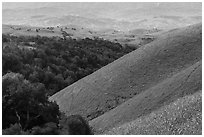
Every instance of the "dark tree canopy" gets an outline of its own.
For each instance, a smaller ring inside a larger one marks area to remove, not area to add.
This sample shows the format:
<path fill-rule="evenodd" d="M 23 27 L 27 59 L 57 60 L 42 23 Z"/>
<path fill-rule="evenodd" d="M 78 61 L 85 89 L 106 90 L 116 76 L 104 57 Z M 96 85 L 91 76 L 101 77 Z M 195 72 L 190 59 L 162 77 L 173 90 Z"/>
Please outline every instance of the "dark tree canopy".
<path fill-rule="evenodd" d="M 31 84 L 29 81 L 24 79 L 23 75 L 16 73 L 11 72 L 3 76 L 2 81 L 2 95 L 3 95 L 2 99 L 2 103 L 3 109 L 2 107 L 3 123 L 3 128 L 7 128 L 12 124 L 18 123 L 21 127 L 22 129 L 26 130 L 31 128 L 37 125 L 42 125 L 48 122 L 52 122 L 56 123 L 58 122 L 59 110 L 58 105 L 54 103 L 48 101 L 46 94 L 44 85 L 40 83 L 35 83 Z"/>
<path fill-rule="evenodd" d="M 69 39 L 65 40 L 55 37 L 51 38 L 38 36 L 34 37 L 28 36 L 13 37 L 8 35 L 3 35 L 3 39 L 8 39 L 11 41 L 3 41 L 3 53 L 2 57 L 3 74 L 5 74 L 9 72 L 13 72 L 21 74 L 28 80 L 32 83 L 40 82 L 44 84 L 48 95 L 52 95 L 57 92 L 69 85 L 86 76 L 90 74 L 111 62 L 128 53 L 134 50 L 134 48 L 126 47 L 122 47 L 120 44 L 101 39 L 95 39 L 93 40 L 88 38 L 79 40 L 73 39 Z M 29 45 L 29 42 L 34 42 L 36 45 Z"/>
<path fill-rule="evenodd" d="M 127 47 L 123 47 L 119 44 L 101 39 L 89 39 L 89 38 L 77 40 L 72 38 L 66 39 L 62 39 L 58 37 L 53 37 L 51 38 L 38 36 L 34 37 L 30 36 L 18 36 L 20 37 L 5 35 L 3 33 L 2 40 L 2 67 L 3 71 L 2 86 L 2 120 L 3 134 L 61 134 L 68 125 L 68 134 L 91 134 L 91 131 L 87 121 L 79 116 L 72 116 L 67 119 L 66 117 L 62 119 L 62 115 L 60 114 L 58 105 L 53 102 L 49 102 L 48 98 L 52 95 L 80 79 L 90 74 L 111 62 L 128 53 L 134 50 L 134 48 Z M 66 121 L 63 128 L 60 130 L 59 123 L 59 119 Z"/>

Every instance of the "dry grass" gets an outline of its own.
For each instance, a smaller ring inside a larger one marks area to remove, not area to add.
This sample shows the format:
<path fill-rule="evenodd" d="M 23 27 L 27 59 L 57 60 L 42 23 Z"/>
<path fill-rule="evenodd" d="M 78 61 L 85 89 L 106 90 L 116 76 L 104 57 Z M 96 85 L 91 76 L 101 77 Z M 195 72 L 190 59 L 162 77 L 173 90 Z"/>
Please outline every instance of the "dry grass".
<path fill-rule="evenodd" d="M 186 96 L 177 100 L 169 105 L 165 106 L 159 110 L 156 111 L 146 116 L 141 117 L 129 123 L 127 123 L 119 127 L 114 128 L 108 132 L 104 133 L 107 134 L 115 134 L 126 135 L 133 134 L 158 135 L 165 134 L 169 135 L 173 134 L 178 135 L 183 135 L 183 134 L 187 135 L 191 134 L 192 135 L 201 135 L 202 133 L 202 92 L 200 91 L 190 96 Z"/>
<path fill-rule="evenodd" d="M 202 72 L 201 61 L 197 63 L 173 76 L 173 77 L 166 79 L 153 87 L 137 95 L 131 99 L 130 99 L 119 106 L 94 119 L 90 122 L 91 126 L 93 126 L 99 133 L 108 130 L 113 127 L 115 127 L 134 120 L 142 116 L 147 115 L 164 106 L 169 104 L 174 101 L 187 95 L 190 95 L 202 89 Z"/>

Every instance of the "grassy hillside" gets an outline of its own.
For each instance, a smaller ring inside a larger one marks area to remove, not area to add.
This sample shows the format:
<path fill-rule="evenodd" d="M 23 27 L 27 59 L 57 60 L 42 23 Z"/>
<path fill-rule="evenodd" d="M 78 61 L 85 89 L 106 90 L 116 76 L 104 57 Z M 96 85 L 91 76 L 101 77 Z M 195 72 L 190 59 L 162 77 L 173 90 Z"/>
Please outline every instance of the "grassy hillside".
<path fill-rule="evenodd" d="M 159 108 L 168 104 L 171 102 L 175 101 L 177 99 L 196 92 L 202 88 L 202 68 L 201 61 L 196 63 L 188 68 L 176 74 L 170 78 L 165 79 L 165 80 L 153 87 L 143 92 L 122 104 L 114 109 L 95 119 L 91 121 L 91 125 L 96 129 L 100 130 L 100 132 L 110 128 L 113 127 L 129 122 L 138 118 L 141 116 L 146 115 L 154 111 Z"/>
<path fill-rule="evenodd" d="M 172 31 L 161 36 L 156 40 L 124 56 L 110 64 L 104 67 L 90 75 L 80 80 L 66 88 L 54 95 L 49 99 L 54 100 L 60 105 L 60 110 L 65 112 L 67 115 L 74 114 L 80 114 L 87 117 L 88 119 L 92 119 L 99 116 L 108 111 L 116 107 L 122 103 L 133 97 L 154 86 L 162 81 L 167 78 L 199 61 L 201 59 L 202 51 L 201 41 L 202 37 L 202 33 L 201 24 L 200 24 Z"/>
<path fill-rule="evenodd" d="M 60 105 L 60 110 L 64 112 L 68 115 L 73 114 L 80 114 L 87 117 L 88 119 L 92 119 L 99 116 L 108 111 L 114 108 L 122 103 L 146 90 L 167 78 L 173 76 L 174 74 L 195 63 L 201 59 L 202 51 L 201 41 L 202 37 L 202 33 L 201 24 L 193 26 L 172 31 L 161 36 L 156 40 L 151 43 L 144 46 L 124 56 L 110 64 L 104 67 L 90 75 L 80 80 L 66 88 L 54 95 L 49 99 L 54 100 Z"/>
<path fill-rule="evenodd" d="M 170 135 L 174 134 L 181 135 L 191 135 L 189 134 L 197 135 L 201 135 L 202 133 L 202 92 L 200 91 L 191 95 L 180 98 L 168 105 L 163 107 L 160 109 L 145 116 L 143 116 L 131 122 L 122 125 L 118 127 L 114 128 L 104 134 L 117 134 L 122 135 L 137 134 L 154 135 L 163 134 Z"/>

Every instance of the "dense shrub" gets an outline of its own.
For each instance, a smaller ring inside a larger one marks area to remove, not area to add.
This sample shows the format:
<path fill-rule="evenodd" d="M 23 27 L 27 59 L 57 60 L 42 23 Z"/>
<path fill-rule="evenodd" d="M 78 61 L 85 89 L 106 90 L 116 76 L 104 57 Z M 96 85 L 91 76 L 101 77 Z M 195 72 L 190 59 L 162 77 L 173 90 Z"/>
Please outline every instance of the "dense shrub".
<path fill-rule="evenodd" d="M 18 123 L 18 125 L 20 125 L 23 130 L 27 130 L 30 129 L 35 126 L 40 126 L 45 124 L 46 123 L 51 122 L 58 123 L 58 118 L 60 114 L 58 105 L 56 103 L 50 102 L 49 103 L 48 98 L 46 95 L 46 91 L 44 85 L 40 83 L 33 83 L 31 84 L 28 80 L 24 79 L 23 75 L 16 73 L 11 72 L 3 76 L 2 81 L 2 117 L 3 115 L 2 123 L 3 129 L 8 127 L 12 124 Z"/>
<path fill-rule="evenodd" d="M 11 41 L 4 40 L 3 43 L 2 63 L 3 71 L 3 75 L 11 71 L 17 73 L 21 74 L 28 80 L 32 83 L 36 83 L 38 82 L 44 84 L 48 95 L 52 95 L 62 89 L 80 79 L 92 73 L 102 67 L 135 49 L 128 47 L 122 47 L 119 43 L 114 43 L 101 39 L 97 39 L 93 40 L 88 38 L 79 40 L 73 39 L 69 39 L 65 40 L 55 37 L 51 38 L 38 36 L 34 37 L 28 36 L 13 37 L 8 35 L 3 35 L 3 39 L 8 39 Z M 26 43 L 30 42 L 36 42 L 31 49 Z"/>
<path fill-rule="evenodd" d="M 25 135 L 29 134 L 29 133 L 22 131 L 22 129 L 20 125 L 16 123 L 16 124 L 10 126 L 9 128 L 2 130 L 2 134 L 5 135 Z"/>
<path fill-rule="evenodd" d="M 10 126 L 9 128 L 3 129 L 2 134 L 5 135 L 93 135 L 93 129 L 89 126 L 88 121 L 85 120 L 82 116 L 78 115 L 74 115 L 68 116 L 68 117 L 63 114 L 61 117 L 59 125 L 55 123 L 51 122 L 45 123 L 45 124 L 40 126 L 36 126 L 28 130 L 23 130 L 20 124 L 17 124 L 17 123 Z"/>
<path fill-rule="evenodd" d="M 87 122 L 80 116 L 71 116 L 67 118 L 61 118 L 61 124 L 60 128 L 58 127 L 60 116 L 59 108 L 56 103 L 47 101 L 50 96 L 76 81 L 92 73 L 105 65 L 135 49 L 127 47 L 122 47 L 119 43 L 114 43 L 101 39 L 97 39 L 93 40 L 88 38 L 79 40 L 73 39 L 63 39 L 55 37 L 51 38 L 38 36 L 34 37 L 28 36 L 22 36 L 16 37 L 7 35 L 3 35 L 2 44 L 2 69 L 3 74 L 2 83 L 2 122 L 3 134 L 92 134 L 91 130 Z M 29 42 L 36 43 L 30 45 Z"/>
<path fill-rule="evenodd" d="M 72 115 L 67 117 L 65 116 L 63 117 L 60 122 L 61 132 L 60 130 L 61 134 L 77 135 L 92 135 L 93 133 L 91 128 L 88 123 L 82 116 L 78 115 Z"/>
<path fill-rule="evenodd" d="M 37 126 L 38 127 L 34 127 L 30 130 L 30 134 L 35 135 L 58 135 L 59 134 L 59 130 L 56 124 L 57 123 L 49 122 L 51 123 L 46 123 L 45 125 L 41 127 Z"/>

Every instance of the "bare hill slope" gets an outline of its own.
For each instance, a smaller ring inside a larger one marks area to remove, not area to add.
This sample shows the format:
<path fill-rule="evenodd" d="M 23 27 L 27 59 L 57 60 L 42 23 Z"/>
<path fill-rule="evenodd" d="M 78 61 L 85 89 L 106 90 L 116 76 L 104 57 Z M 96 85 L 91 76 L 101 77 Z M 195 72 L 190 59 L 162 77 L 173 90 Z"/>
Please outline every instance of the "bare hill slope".
<path fill-rule="evenodd" d="M 165 80 L 153 87 L 137 95 L 114 109 L 95 119 L 91 121 L 91 125 L 95 128 L 101 130 L 102 132 L 106 129 L 123 124 L 127 122 L 129 122 L 138 118 L 141 116 L 146 115 L 165 105 L 169 104 L 169 103 L 174 101 L 177 99 L 196 92 L 202 88 L 202 67 L 201 62 L 203 61 L 200 61 L 186 69 L 176 74 L 170 78 L 165 79 Z"/>
<path fill-rule="evenodd" d="M 160 134 L 171 135 L 169 134 L 186 135 L 191 135 L 189 134 L 197 135 L 201 135 L 202 133 L 202 91 L 198 91 L 200 92 L 197 92 L 192 95 L 186 96 L 177 100 L 166 106 L 165 106 L 158 110 L 149 114 L 150 115 L 143 116 L 133 121 L 112 129 L 108 132 L 104 134 L 117 134 L 121 135 L 140 134 L 147 135 Z"/>
<path fill-rule="evenodd" d="M 124 56 L 110 64 L 106 66 L 86 77 L 78 81 L 66 88 L 52 96 L 50 99 L 55 101 L 59 104 L 60 110 L 65 112 L 67 115 L 74 114 L 80 114 L 87 117 L 88 119 L 92 119 L 99 116 L 108 111 L 116 107 L 122 103 L 133 97 L 154 86 L 159 83 L 165 79 L 170 77 L 182 70 L 201 60 L 202 50 L 202 24 L 198 24 L 192 26 L 172 31 L 161 36 L 156 40 Z"/>

